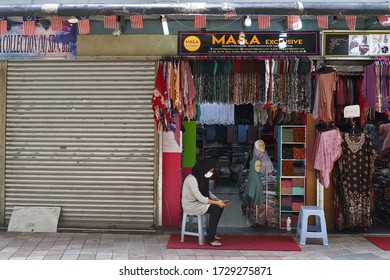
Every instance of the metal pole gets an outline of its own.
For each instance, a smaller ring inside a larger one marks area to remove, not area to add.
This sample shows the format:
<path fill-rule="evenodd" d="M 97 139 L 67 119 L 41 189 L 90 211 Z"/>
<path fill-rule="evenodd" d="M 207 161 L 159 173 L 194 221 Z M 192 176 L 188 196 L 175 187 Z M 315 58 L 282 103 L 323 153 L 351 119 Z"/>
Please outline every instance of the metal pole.
<path fill-rule="evenodd" d="M 199 3 L 163 3 L 141 4 L 43 4 L 21 5 L 0 5 L 0 14 L 8 16 L 50 16 L 55 15 L 68 16 L 113 15 L 124 16 L 133 14 L 156 15 L 192 15 L 196 14 L 217 15 L 223 15 L 228 12 L 233 11 L 239 16 L 246 15 L 254 15 L 258 14 L 265 15 L 357 15 L 355 16 L 364 15 L 383 15 L 390 14 L 390 3 L 382 2 L 327 2 L 322 2 L 221 2 Z"/>

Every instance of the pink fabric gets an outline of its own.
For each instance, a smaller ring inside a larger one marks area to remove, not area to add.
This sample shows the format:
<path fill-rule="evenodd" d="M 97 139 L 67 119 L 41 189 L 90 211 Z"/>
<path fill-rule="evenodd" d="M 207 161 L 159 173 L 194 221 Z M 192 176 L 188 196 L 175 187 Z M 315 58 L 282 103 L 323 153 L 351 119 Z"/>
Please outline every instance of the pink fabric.
<path fill-rule="evenodd" d="M 318 100 L 318 117 L 326 123 L 333 123 L 335 115 L 334 110 L 334 93 L 337 88 L 337 72 L 331 72 L 324 74 L 320 74 L 318 81 L 318 89 L 319 93 Z"/>
<path fill-rule="evenodd" d="M 341 150 L 342 137 L 340 131 L 336 129 L 332 130 L 321 132 L 314 164 L 314 168 L 320 171 L 320 181 L 325 187 L 329 187 L 330 181 L 330 174 L 333 168 L 334 162 L 340 157 L 342 149 Z"/>

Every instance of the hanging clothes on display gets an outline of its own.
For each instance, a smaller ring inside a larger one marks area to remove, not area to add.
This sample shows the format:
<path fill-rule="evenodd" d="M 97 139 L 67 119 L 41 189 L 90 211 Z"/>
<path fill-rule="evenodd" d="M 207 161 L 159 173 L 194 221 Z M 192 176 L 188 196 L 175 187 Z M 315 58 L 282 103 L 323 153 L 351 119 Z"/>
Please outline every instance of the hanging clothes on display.
<path fill-rule="evenodd" d="M 196 59 L 192 62 L 192 67 L 193 79 L 197 94 L 195 98 L 196 104 L 200 105 L 200 114 L 196 115 L 201 124 L 211 124 L 208 117 L 202 117 L 202 112 L 207 115 L 207 111 L 202 108 L 202 104 L 235 104 L 235 123 L 240 124 L 254 124 L 262 123 L 263 125 L 268 121 L 269 111 L 271 107 L 276 106 L 284 109 L 283 113 L 290 114 L 293 112 L 309 112 L 311 107 L 311 73 L 313 66 L 313 61 L 307 58 L 291 58 L 275 59 L 253 58 L 226 58 L 218 60 Z M 241 106 L 246 106 L 249 108 L 245 112 L 245 120 L 243 120 Z M 247 117 L 250 113 L 250 119 Z"/>
<path fill-rule="evenodd" d="M 363 82 L 362 89 L 362 96 L 368 103 L 376 112 L 390 112 L 390 86 L 389 88 L 390 69 L 389 71 L 390 64 L 389 60 L 385 59 L 385 60 L 376 61 L 366 66 Z"/>
<path fill-rule="evenodd" d="M 372 180 L 374 172 L 374 163 L 376 156 L 376 152 L 373 143 L 367 134 L 363 133 L 359 135 L 351 135 L 347 132 L 342 134 L 343 141 L 341 145 L 342 149 L 341 155 L 335 164 L 333 175 L 334 187 L 334 203 L 336 215 L 336 228 L 341 230 L 348 228 L 360 227 L 366 229 L 371 227 L 373 223 L 372 216 L 373 202 L 372 193 Z"/>
<path fill-rule="evenodd" d="M 334 109 L 334 92 L 336 91 L 337 79 L 337 74 L 334 68 L 323 64 L 320 68 L 316 70 L 316 80 L 315 99 L 313 109 L 313 118 L 316 120 L 320 120 L 326 123 L 334 123 L 334 118 L 335 114 Z"/>
<path fill-rule="evenodd" d="M 335 124 L 340 127 L 348 125 L 348 120 L 344 119 L 343 113 L 345 106 L 352 105 L 359 105 L 361 114 L 361 118 L 357 120 L 357 124 L 360 128 L 364 126 L 367 118 L 368 108 L 369 108 L 368 104 L 364 99 L 361 94 L 362 90 L 363 77 L 363 73 L 359 72 L 347 72 L 337 72 L 337 88 L 335 98 L 336 98 L 335 103 L 336 103 L 335 110 Z"/>
<path fill-rule="evenodd" d="M 318 177 L 321 184 L 325 187 L 329 187 L 330 183 L 330 178 L 331 172 L 333 168 L 334 162 L 340 157 L 342 150 L 341 145 L 343 140 L 342 139 L 341 132 L 337 129 L 327 130 L 321 131 L 315 136 L 319 138 L 315 141 L 317 142 L 316 154 L 313 166 L 315 169 L 319 171 Z"/>
<path fill-rule="evenodd" d="M 389 160 L 390 160 L 390 123 L 386 123 L 388 124 L 384 124 L 380 125 L 379 130 L 380 136 L 379 143 L 381 151 L 380 156 L 381 154 L 382 159 Z"/>

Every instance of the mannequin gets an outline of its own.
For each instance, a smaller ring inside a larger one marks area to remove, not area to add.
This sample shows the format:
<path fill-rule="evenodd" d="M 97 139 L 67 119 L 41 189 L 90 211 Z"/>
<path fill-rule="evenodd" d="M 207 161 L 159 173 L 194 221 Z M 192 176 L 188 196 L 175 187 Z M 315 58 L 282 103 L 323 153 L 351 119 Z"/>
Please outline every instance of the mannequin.
<path fill-rule="evenodd" d="M 243 212 L 247 218 L 247 226 L 254 226 L 256 223 L 256 214 L 253 210 L 254 206 L 264 205 L 265 201 L 261 176 L 261 161 L 258 159 L 252 159 L 250 162 L 250 166 L 248 179 L 245 191 L 243 195 L 242 203 L 241 208 Z"/>
<path fill-rule="evenodd" d="M 261 169 L 262 166 L 261 161 L 257 159 L 252 159 L 250 163 L 250 167 L 248 181 L 246 189 L 243 196 L 243 200 L 247 206 L 251 208 L 255 205 L 259 205 L 264 204 L 264 196 L 262 182 L 260 173 L 262 168 Z"/>
<path fill-rule="evenodd" d="M 254 143 L 253 158 L 254 159 L 259 159 L 261 162 L 261 166 L 262 166 L 261 170 L 261 174 L 270 173 L 274 172 L 274 168 L 272 162 L 269 157 L 268 153 L 265 150 L 265 144 L 263 140 L 259 139 Z"/>

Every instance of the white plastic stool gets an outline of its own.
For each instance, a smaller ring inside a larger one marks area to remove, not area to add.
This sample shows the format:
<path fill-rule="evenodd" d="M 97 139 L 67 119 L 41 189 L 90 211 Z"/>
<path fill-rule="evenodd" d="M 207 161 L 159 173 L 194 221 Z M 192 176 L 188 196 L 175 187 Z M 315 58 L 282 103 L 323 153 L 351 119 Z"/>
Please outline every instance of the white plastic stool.
<path fill-rule="evenodd" d="M 300 209 L 298 220 L 296 236 L 299 240 L 299 244 L 304 245 L 306 244 L 306 238 L 322 238 L 323 242 L 323 245 L 329 245 L 328 241 L 327 232 L 326 222 L 324 212 L 322 208 L 317 206 L 301 206 Z M 308 226 L 308 217 L 315 214 L 316 218 L 316 226 Z"/>
<path fill-rule="evenodd" d="M 207 218 L 206 215 L 194 215 L 183 212 L 182 222 L 181 227 L 181 242 L 184 242 L 184 235 L 198 236 L 198 241 L 199 245 L 204 245 L 204 239 L 205 231 L 204 229 L 207 222 Z M 198 230 L 195 232 L 190 231 L 194 216 L 195 217 L 197 217 Z M 188 222 L 188 231 L 187 228 L 187 220 Z"/>

